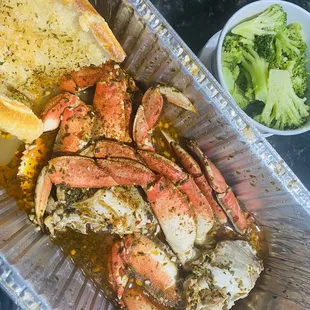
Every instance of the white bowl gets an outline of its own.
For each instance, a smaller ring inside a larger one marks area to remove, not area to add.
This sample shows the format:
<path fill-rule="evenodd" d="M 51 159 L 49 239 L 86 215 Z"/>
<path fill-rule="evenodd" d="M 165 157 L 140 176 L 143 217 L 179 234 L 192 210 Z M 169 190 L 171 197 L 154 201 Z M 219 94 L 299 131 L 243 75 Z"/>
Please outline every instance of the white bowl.
<path fill-rule="evenodd" d="M 221 33 L 216 50 L 214 64 L 215 74 L 223 87 L 229 94 L 222 72 L 222 47 L 226 34 L 230 32 L 234 27 L 242 21 L 265 10 L 268 7 L 273 4 L 280 4 L 286 12 L 288 24 L 295 22 L 299 22 L 302 27 L 306 43 L 308 47 L 307 52 L 308 59 L 310 56 L 310 33 L 309 29 L 310 19 L 310 13 L 297 5 L 284 1 L 273 1 L 266 0 L 254 2 L 245 6 L 236 12 L 228 21 L 225 25 Z M 247 116 L 254 125 L 263 133 L 281 135 L 294 135 L 306 132 L 310 130 L 310 116 L 306 123 L 300 128 L 292 130 L 278 130 L 270 128 L 259 123 Z M 309 86 L 306 95 L 309 102 L 310 98 L 310 84 L 308 78 L 308 84 Z M 307 69 L 310 73 L 310 62 L 308 62 Z M 239 109 L 246 115 L 247 115 L 241 108 Z"/>

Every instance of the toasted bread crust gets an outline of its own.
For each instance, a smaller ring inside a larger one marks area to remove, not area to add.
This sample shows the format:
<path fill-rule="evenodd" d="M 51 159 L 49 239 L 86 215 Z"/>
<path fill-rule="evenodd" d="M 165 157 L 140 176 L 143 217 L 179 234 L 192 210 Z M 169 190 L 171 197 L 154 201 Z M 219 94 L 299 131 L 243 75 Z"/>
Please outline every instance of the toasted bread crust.
<path fill-rule="evenodd" d="M 43 133 L 43 125 L 41 120 L 34 114 L 30 108 L 23 104 L 15 100 L 12 100 L 5 96 L 0 94 L 0 130 L 7 132 L 28 143 L 31 143 Z"/>
<path fill-rule="evenodd" d="M 112 32 L 108 25 L 103 18 L 93 7 L 88 0 L 62 0 L 65 4 L 70 3 L 74 5 L 76 10 L 81 14 L 80 21 L 81 27 L 85 23 L 90 29 L 100 45 L 108 52 L 111 59 L 117 62 L 121 62 L 125 59 L 126 55 L 124 51 Z"/>

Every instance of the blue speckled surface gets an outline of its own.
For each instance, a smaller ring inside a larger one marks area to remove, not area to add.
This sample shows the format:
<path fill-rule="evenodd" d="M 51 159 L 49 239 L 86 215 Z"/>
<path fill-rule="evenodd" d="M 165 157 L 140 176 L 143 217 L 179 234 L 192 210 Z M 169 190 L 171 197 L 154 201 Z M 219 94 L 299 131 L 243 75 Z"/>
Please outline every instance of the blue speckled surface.
<path fill-rule="evenodd" d="M 197 54 L 204 45 L 213 34 L 222 28 L 231 15 L 237 10 L 243 6 L 254 1 L 244 0 L 157 0 L 150 0 L 155 6 L 168 21 L 192 50 Z M 301 135 L 290 137 L 285 137 L 275 136 L 268 138 L 269 141 L 306 186 L 310 190 L 310 132 Z M 0 291 L 0 310 L 11 310 L 16 309 L 11 301 Z M 295 3 L 310 11 L 310 0 L 289 1 Z"/>

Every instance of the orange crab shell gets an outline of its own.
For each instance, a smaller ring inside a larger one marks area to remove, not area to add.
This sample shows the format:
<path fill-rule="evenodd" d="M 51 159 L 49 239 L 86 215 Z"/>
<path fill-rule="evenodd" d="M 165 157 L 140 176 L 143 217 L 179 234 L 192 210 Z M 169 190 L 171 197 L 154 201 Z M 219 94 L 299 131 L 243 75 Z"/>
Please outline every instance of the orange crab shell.
<path fill-rule="evenodd" d="M 27 212 L 33 207 L 34 203 L 34 193 L 36 185 L 37 179 L 41 170 L 47 163 L 51 156 L 51 152 L 53 143 L 54 142 L 55 134 L 46 134 L 40 137 L 34 141 L 31 145 L 27 145 L 23 153 L 17 175 L 20 181 L 20 186 L 22 194 L 22 201 L 23 207 Z"/>

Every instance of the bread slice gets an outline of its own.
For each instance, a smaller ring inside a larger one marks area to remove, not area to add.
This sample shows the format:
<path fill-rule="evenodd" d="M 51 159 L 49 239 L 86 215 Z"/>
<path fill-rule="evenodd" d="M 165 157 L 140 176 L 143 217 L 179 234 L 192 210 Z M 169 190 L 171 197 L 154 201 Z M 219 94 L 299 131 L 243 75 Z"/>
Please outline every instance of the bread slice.
<path fill-rule="evenodd" d="M 26 143 L 30 143 L 37 138 L 43 133 L 43 125 L 41 120 L 34 114 L 30 108 L 23 104 L 15 100 L 10 99 L 4 95 L 0 95 L 0 130 L 8 132 L 21 140 L 25 141 Z"/>
<path fill-rule="evenodd" d="M 57 82 L 60 76 L 84 66 L 104 64 L 108 58 L 121 63 L 125 57 L 125 53 L 105 21 L 96 11 L 87 0 L 2 0 L 0 11 L 0 79 L 3 83 L 2 90 L 12 87 L 23 93 L 32 101 L 39 101 L 46 89 L 53 88 Z"/>
<path fill-rule="evenodd" d="M 0 93 L 10 97 L 10 90 L 14 89 L 26 96 L 33 104 L 38 104 L 45 93 L 56 86 L 60 77 L 72 71 L 78 70 L 80 67 L 93 65 L 98 66 L 110 59 L 121 63 L 125 57 L 125 53 L 105 21 L 96 11 L 87 0 L 1 0 L 0 16 Z M 41 124 L 34 117 L 26 107 L 22 108 L 14 99 L 11 105 L 6 105 L 6 112 L 9 119 L 4 119 L 4 114 L 0 113 L 0 125 L 2 130 L 8 131 L 12 130 L 19 134 L 20 138 L 29 141 L 41 131 Z M 9 107 L 13 108 L 11 112 L 7 111 Z M 2 101 L 1 110 L 5 106 Z M 29 117 L 29 124 L 25 121 Z M 34 130 L 32 134 L 28 131 Z"/>

